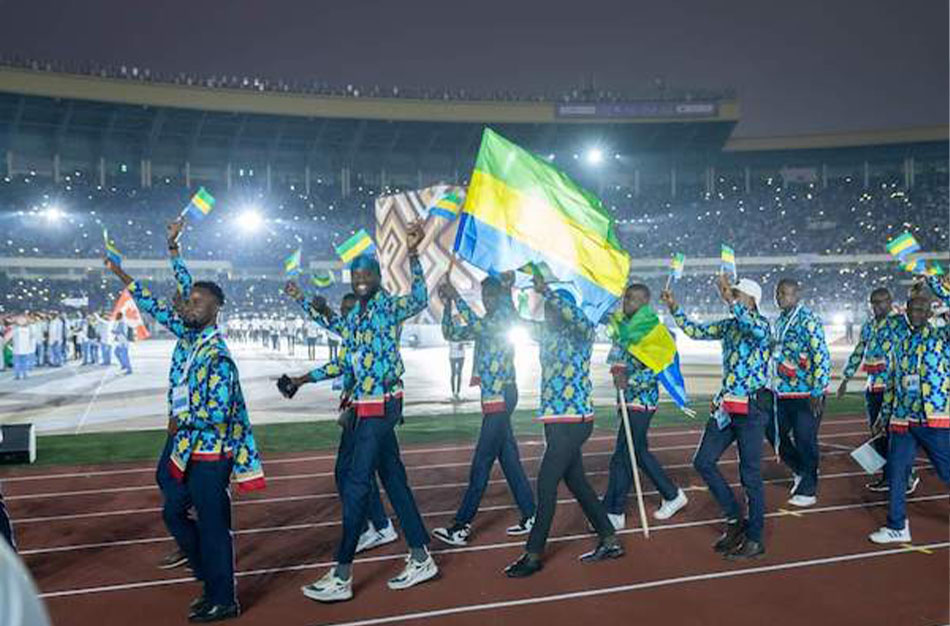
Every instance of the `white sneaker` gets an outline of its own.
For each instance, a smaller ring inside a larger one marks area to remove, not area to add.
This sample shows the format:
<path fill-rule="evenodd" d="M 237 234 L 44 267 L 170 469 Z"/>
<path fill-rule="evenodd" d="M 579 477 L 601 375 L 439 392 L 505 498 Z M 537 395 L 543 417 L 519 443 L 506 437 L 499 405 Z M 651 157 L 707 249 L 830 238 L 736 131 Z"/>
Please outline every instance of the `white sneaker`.
<path fill-rule="evenodd" d="M 869 540 L 874 543 L 878 544 L 901 543 L 907 543 L 911 542 L 911 534 L 909 528 L 909 521 L 905 521 L 904 529 L 900 530 L 894 530 L 888 527 L 882 527 L 877 531 L 869 535 Z"/>
<path fill-rule="evenodd" d="M 797 507 L 804 508 L 810 507 L 816 504 L 817 500 L 816 496 L 794 495 L 787 502 L 792 505 Z"/>
<path fill-rule="evenodd" d="M 335 572 L 335 568 L 331 568 L 329 572 L 320 579 L 315 582 L 301 588 L 304 595 L 308 598 L 325 603 L 345 601 L 353 598 L 352 585 L 352 575 L 349 579 L 344 580 L 336 576 Z"/>
<path fill-rule="evenodd" d="M 421 562 L 413 560 L 411 556 L 407 556 L 405 569 L 397 576 L 389 580 L 387 584 L 390 589 L 397 590 L 406 589 L 415 585 L 429 580 L 435 577 L 438 573 L 438 568 L 432 556 L 428 555 L 427 559 Z"/>
<path fill-rule="evenodd" d="M 388 525 L 381 530 L 376 530 L 371 523 L 369 529 L 361 535 L 356 548 L 356 553 L 371 549 L 394 542 L 398 539 L 398 535 L 391 521 Z"/>
<path fill-rule="evenodd" d="M 608 513 L 608 518 L 611 524 L 615 530 L 621 530 L 625 528 L 625 514 L 614 514 Z"/>
<path fill-rule="evenodd" d="M 682 489 L 679 489 L 675 498 L 671 500 L 664 500 L 658 510 L 653 513 L 653 517 L 658 520 L 665 520 L 670 518 L 688 503 L 688 499 Z"/>
<path fill-rule="evenodd" d="M 506 528 L 506 534 L 510 536 L 521 536 L 530 533 L 533 527 L 533 525 L 536 517 L 532 516 L 531 517 L 522 519 L 517 525 Z"/>
<path fill-rule="evenodd" d="M 794 495 L 802 480 L 802 476 L 798 474 L 793 474 L 793 478 L 792 485 L 789 493 Z"/>
<path fill-rule="evenodd" d="M 471 533 L 471 525 L 455 523 L 450 528 L 437 528 L 433 530 L 432 534 L 441 541 L 453 546 L 465 546 Z"/>

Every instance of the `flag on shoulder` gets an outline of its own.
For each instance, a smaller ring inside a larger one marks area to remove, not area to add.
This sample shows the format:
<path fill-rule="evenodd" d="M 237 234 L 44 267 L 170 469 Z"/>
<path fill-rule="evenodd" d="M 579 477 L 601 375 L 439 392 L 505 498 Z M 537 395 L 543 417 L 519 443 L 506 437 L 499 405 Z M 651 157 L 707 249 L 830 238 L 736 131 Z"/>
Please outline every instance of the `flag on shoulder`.
<path fill-rule="evenodd" d="M 629 257 L 620 244 L 613 219 L 598 198 L 578 185 L 544 159 L 525 150 L 486 127 L 461 214 L 454 249 L 460 258 L 489 273 L 500 273 L 519 269 L 530 263 L 545 263 L 559 282 L 571 283 L 580 296 L 578 304 L 590 321 L 598 322 L 622 295 L 629 272 Z"/>
<path fill-rule="evenodd" d="M 626 317 L 621 310 L 616 311 L 607 321 L 607 334 L 610 339 L 621 346 L 657 375 L 657 379 L 661 383 L 676 405 L 688 414 L 695 415 L 689 408 L 684 379 L 680 367 L 679 357 L 674 338 L 667 328 L 661 323 L 655 311 L 649 305 L 641 307 L 633 316 Z"/>
<path fill-rule="evenodd" d="M 183 211 L 184 215 L 198 219 L 202 219 L 208 215 L 213 210 L 216 200 L 204 187 L 200 187 Z"/>
<path fill-rule="evenodd" d="M 361 229 L 342 244 L 336 247 L 336 251 L 338 255 L 344 263 L 348 263 L 362 254 L 367 254 L 375 251 L 375 246 L 371 238 L 365 230 Z"/>

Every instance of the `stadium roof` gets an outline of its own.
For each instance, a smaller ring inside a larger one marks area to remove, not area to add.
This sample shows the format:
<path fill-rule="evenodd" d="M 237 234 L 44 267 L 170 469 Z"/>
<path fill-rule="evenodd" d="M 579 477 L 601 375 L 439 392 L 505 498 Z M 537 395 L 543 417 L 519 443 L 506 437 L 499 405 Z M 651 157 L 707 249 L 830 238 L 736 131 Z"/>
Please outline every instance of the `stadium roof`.
<path fill-rule="evenodd" d="M 302 153 L 331 149 L 344 158 L 365 151 L 392 153 L 455 153 L 473 150 L 485 123 L 538 151 L 572 150 L 596 137 L 608 140 L 612 149 L 619 151 L 684 150 L 720 150 L 738 120 L 738 103 L 732 99 L 676 100 L 643 100 L 607 103 L 429 100 L 398 98 L 369 98 L 215 88 L 106 78 L 0 67 L 0 126 L 16 131 L 52 132 L 60 139 L 78 136 L 100 141 L 120 138 L 141 144 L 146 155 L 161 144 L 175 143 L 188 150 L 204 147 Z"/>

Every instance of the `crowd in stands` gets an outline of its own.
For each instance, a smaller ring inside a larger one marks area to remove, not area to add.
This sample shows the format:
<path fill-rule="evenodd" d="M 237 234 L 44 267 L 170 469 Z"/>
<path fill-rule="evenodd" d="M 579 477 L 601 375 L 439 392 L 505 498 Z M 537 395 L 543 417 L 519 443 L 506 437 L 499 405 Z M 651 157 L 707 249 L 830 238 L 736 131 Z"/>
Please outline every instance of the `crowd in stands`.
<path fill-rule="evenodd" d="M 621 187 L 605 190 L 604 203 L 616 216 L 621 240 L 634 259 L 666 257 L 677 251 L 687 255 L 687 272 L 679 287 L 692 309 L 709 316 L 720 310 L 715 290 L 708 286 L 709 276 L 696 274 L 689 266 L 689 258 L 717 257 L 721 243 L 732 245 L 739 259 L 741 274 L 759 281 L 768 289 L 780 275 L 794 275 L 809 289 L 811 305 L 826 316 L 863 315 L 868 289 L 906 277 L 893 263 L 822 264 L 813 255 L 883 254 L 885 241 L 905 230 L 914 232 L 926 250 L 948 250 L 948 207 L 946 179 L 921 177 L 912 192 L 887 182 L 865 190 L 858 182 L 841 181 L 821 191 L 813 185 L 766 185 L 749 193 L 732 188 L 710 195 L 686 189 L 674 199 L 644 192 L 639 197 Z M 309 196 L 298 189 L 274 190 L 269 194 L 246 188 L 218 194 L 218 205 L 209 217 L 191 225 L 185 257 L 191 260 L 230 261 L 234 267 L 259 269 L 269 277 L 215 274 L 242 313 L 286 316 L 298 313 L 281 291 L 282 260 L 300 246 L 305 261 L 335 261 L 334 248 L 361 227 L 374 232 L 374 201 L 382 191 L 358 184 L 348 198 L 341 197 L 338 186 L 322 180 L 312 186 Z M 98 260 L 102 254 L 102 230 L 105 226 L 126 258 L 162 260 L 166 256 L 164 230 L 166 222 L 178 215 L 192 192 L 176 184 L 158 182 L 147 190 L 130 185 L 102 188 L 75 172 L 58 185 L 28 176 L 0 180 L 0 257 L 48 257 Z M 47 310 L 68 298 L 87 297 L 89 310 L 108 310 L 116 296 L 114 286 L 97 270 L 77 279 L 19 278 L 0 271 L 0 312 Z M 796 257 L 785 266 L 742 267 L 742 257 Z M 247 232 L 240 224 L 241 215 L 254 205 L 265 219 L 261 227 Z M 338 283 L 325 291 L 332 301 L 339 300 L 347 286 Z"/>
<path fill-rule="evenodd" d="M 214 75 L 202 75 L 191 72 L 161 72 L 130 64 L 111 64 L 94 62 L 52 61 L 0 54 L 0 66 L 29 69 L 35 71 L 75 74 L 102 78 L 192 86 L 216 89 L 233 89 L 266 92 L 300 93 L 327 96 L 355 98 L 396 98 L 454 101 L 581 102 L 621 102 L 635 100 L 716 100 L 735 96 L 731 90 L 685 89 L 671 89 L 663 79 L 655 79 L 635 92 L 601 89 L 592 86 L 574 87 L 551 93 L 529 93 L 505 89 L 487 90 L 425 86 L 404 86 L 358 85 L 351 83 L 338 86 L 322 80 L 287 79 L 272 77 L 222 74 Z"/>

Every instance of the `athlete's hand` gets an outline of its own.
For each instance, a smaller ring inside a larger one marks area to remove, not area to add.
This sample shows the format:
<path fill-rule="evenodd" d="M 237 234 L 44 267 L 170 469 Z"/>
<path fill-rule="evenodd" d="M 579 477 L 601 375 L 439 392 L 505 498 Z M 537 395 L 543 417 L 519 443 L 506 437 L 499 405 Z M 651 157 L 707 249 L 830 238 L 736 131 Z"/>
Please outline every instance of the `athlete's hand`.
<path fill-rule="evenodd" d="M 668 309 L 672 312 L 676 310 L 678 306 L 671 289 L 667 288 L 662 291 L 660 295 L 660 300 L 666 305 Z"/>
<path fill-rule="evenodd" d="M 810 397 L 810 403 L 811 409 L 813 414 L 816 419 L 820 419 L 823 415 L 825 403 L 825 395 L 815 396 Z"/>
<path fill-rule="evenodd" d="M 421 222 L 415 221 L 407 227 L 406 241 L 409 255 L 418 255 L 418 248 L 426 235 Z"/>
<path fill-rule="evenodd" d="M 299 286 L 296 282 L 291 280 L 286 283 L 284 290 L 287 295 L 298 302 L 303 300 L 304 296 L 302 291 Z"/>

